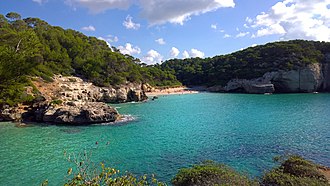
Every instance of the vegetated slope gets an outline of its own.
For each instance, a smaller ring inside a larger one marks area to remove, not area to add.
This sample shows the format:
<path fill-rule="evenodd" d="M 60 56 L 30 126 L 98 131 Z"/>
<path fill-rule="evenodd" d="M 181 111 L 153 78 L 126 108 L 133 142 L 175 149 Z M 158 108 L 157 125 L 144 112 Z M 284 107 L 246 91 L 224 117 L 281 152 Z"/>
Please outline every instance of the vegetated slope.
<path fill-rule="evenodd" d="M 31 84 L 27 76 L 39 76 L 50 81 L 53 74 L 72 75 L 79 76 L 88 80 L 99 86 L 117 85 L 127 82 L 140 82 L 147 83 L 158 86 L 171 86 L 181 84 L 177 80 L 172 71 L 162 71 L 159 65 L 149 66 L 141 63 L 139 59 L 136 59 L 131 56 L 122 54 L 115 47 L 109 48 L 105 41 L 100 40 L 94 37 L 88 37 L 79 32 L 69 29 L 66 30 L 57 26 L 51 26 L 46 22 L 37 18 L 30 18 L 22 19 L 19 14 L 10 12 L 6 16 L 0 15 L 0 105 L 7 104 L 12 105 L 21 102 L 28 102 L 34 98 L 24 93 L 24 87 Z"/>
<path fill-rule="evenodd" d="M 330 60 L 330 42 L 322 42 L 299 40 L 288 41 L 276 42 L 254 47 L 250 47 L 246 49 L 226 55 L 222 55 L 204 59 L 198 58 L 182 59 L 174 59 L 166 61 L 161 65 L 163 70 L 174 70 L 179 81 L 186 85 L 204 85 L 208 86 L 219 85 L 225 85 L 230 80 L 235 78 L 244 79 L 250 79 L 260 77 L 267 72 L 279 70 L 292 70 L 300 67 L 304 67 L 309 64 L 318 63 L 325 63 Z"/>

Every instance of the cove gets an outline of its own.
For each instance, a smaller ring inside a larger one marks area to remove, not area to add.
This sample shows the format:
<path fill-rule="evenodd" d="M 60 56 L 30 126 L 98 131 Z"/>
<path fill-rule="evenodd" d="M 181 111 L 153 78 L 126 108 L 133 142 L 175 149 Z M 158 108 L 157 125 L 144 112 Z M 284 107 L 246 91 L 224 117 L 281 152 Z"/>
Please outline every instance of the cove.
<path fill-rule="evenodd" d="M 66 126 L 40 125 L 24 128 L 17 128 L 13 123 L 0 123 L 0 181 L 1 185 L 38 185 L 44 180 L 48 178 L 50 185 L 59 185 L 65 182 L 65 175 L 68 168 L 72 165 L 67 162 L 64 156 L 64 151 L 69 152 L 93 151 L 92 160 L 96 162 L 103 162 L 122 171 L 129 171 L 138 175 L 155 173 L 159 180 L 167 182 L 177 173 L 178 169 L 201 161 L 210 159 L 227 164 L 240 171 L 245 172 L 252 176 L 261 176 L 265 169 L 270 169 L 275 165 L 272 160 L 273 156 L 291 153 L 300 155 L 315 162 L 330 167 L 330 94 L 286 94 L 270 95 L 224 94 L 200 93 L 200 94 L 161 96 L 157 100 L 144 103 L 131 103 L 115 105 L 120 113 L 132 115 L 136 120 L 130 122 L 114 125 L 99 125 L 72 127 Z"/>

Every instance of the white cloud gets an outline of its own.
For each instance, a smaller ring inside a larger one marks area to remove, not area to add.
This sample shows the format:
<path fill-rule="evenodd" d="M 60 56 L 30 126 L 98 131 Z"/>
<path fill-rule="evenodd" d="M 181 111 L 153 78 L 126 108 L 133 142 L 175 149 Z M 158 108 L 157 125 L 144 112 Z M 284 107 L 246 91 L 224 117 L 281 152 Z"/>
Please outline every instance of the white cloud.
<path fill-rule="evenodd" d="M 98 37 L 98 39 L 103 40 L 107 43 L 107 44 L 111 49 L 111 44 L 109 43 L 114 43 L 119 41 L 118 37 L 116 36 L 110 35 L 105 36 L 107 37 Z"/>
<path fill-rule="evenodd" d="M 47 0 L 31 0 L 34 2 L 41 4 L 47 2 Z"/>
<path fill-rule="evenodd" d="M 166 43 L 163 38 L 160 38 L 154 41 L 156 42 L 160 45 L 165 45 Z"/>
<path fill-rule="evenodd" d="M 211 28 L 215 30 L 217 29 L 217 24 L 211 24 Z"/>
<path fill-rule="evenodd" d="M 259 45 L 256 44 L 252 44 L 251 47 L 255 47 Z"/>
<path fill-rule="evenodd" d="M 267 12 L 263 12 L 256 16 L 256 18 L 252 20 L 248 19 L 246 20 L 251 26 L 257 30 L 255 34 L 252 34 L 256 37 L 260 37 L 270 35 L 277 35 L 281 36 L 281 39 L 303 39 L 325 41 L 330 41 L 330 0 L 283 0 L 277 3 Z"/>
<path fill-rule="evenodd" d="M 185 59 L 190 57 L 189 53 L 185 50 L 182 54 L 184 60 Z"/>
<path fill-rule="evenodd" d="M 194 58 L 198 57 L 200 58 L 204 58 L 205 55 L 204 52 L 198 50 L 193 48 L 193 50 L 192 48 L 189 52 L 185 50 L 182 54 L 184 59 L 187 58 Z"/>
<path fill-rule="evenodd" d="M 162 24 L 168 22 L 182 25 L 183 23 L 192 17 L 190 16 L 203 14 L 212 11 L 214 11 L 220 8 L 231 7 L 235 6 L 234 0 L 205 0 L 201 1 L 183 0 L 175 0 L 177 1 L 169 0 L 140 0 L 140 5 L 142 8 L 142 13 L 141 11 L 142 16 L 148 20 L 151 25 Z"/>
<path fill-rule="evenodd" d="M 126 45 L 124 46 L 119 46 L 118 48 L 122 54 L 126 54 L 130 55 L 139 54 L 141 53 L 141 49 L 137 46 L 134 46 L 130 43 L 126 43 Z"/>
<path fill-rule="evenodd" d="M 100 13 L 105 11 L 109 9 L 127 9 L 133 4 L 133 0 L 66 0 L 65 3 L 74 7 L 76 6 L 80 6 L 88 8 L 91 13 Z"/>
<path fill-rule="evenodd" d="M 139 23 L 135 23 L 131 20 L 134 19 L 129 15 L 128 15 L 123 23 L 123 26 L 127 27 L 125 28 L 127 29 L 131 29 L 138 30 L 140 28 L 140 24 Z"/>
<path fill-rule="evenodd" d="M 176 47 L 172 47 L 170 51 L 170 54 L 171 58 L 176 58 L 180 53 L 180 52 Z"/>
<path fill-rule="evenodd" d="M 81 29 L 85 31 L 95 31 L 96 30 L 95 27 L 90 25 L 91 26 L 82 27 Z"/>
<path fill-rule="evenodd" d="M 218 10 L 220 8 L 226 8 L 235 6 L 234 0 L 202 0 L 198 1 L 186 0 L 128 0 L 66 0 L 67 4 L 74 6 L 80 6 L 88 8 L 92 13 L 98 13 L 103 12 L 109 9 L 128 9 L 131 5 L 136 5 L 140 7 L 142 17 L 146 18 L 151 25 L 156 25 L 163 24 L 168 22 L 182 25 L 183 23 L 191 18 L 191 16 L 203 14 L 209 12 Z"/>
<path fill-rule="evenodd" d="M 190 57 L 194 57 L 192 58 L 197 57 L 202 58 L 206 55 L 204 53 L 196 49 L 191 49 L 190 53 Z"/>
<path fill-rule="evenodd" d="M 229 34 L 226 34 L 222 37 L 225 38 L 230 38 L 233 37 Z"/>
<path fill-rule="evenodd" d="M 149 65 L 159 63 L 161 63 L 163 59 L 163 56 L 156 51 L 152 49 L 153 50 L 149 50 L 147 54 L 142 58 L 142 62 L 143 62 Z"/>
<path fill-rule="evenodd" d="M 111 35 L 107 35 L 107 37 L 106 37 L 109 42 L 118 42 L 119 40 L 120 39 L 116 36 Z"/>
<path fill-rule="evenodd" d="M 249 32 L 241 32 L 237 34 L 236 37 L 237 38 L 244 37 L 250 34 Z"/>

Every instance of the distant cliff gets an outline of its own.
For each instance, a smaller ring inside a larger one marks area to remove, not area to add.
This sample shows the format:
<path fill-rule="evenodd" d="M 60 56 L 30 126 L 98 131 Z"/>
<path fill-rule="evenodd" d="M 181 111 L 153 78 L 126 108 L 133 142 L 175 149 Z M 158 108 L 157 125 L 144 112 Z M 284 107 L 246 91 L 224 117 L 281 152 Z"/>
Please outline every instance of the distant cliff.
<path fill-rule="evenodd" d="M 326 92 L 330 91 L 330 65 L 326 63 L 322 64 L 318 63 L 316 64 L 310 64 L 305 67 L 301 67 L 295 70 L 290 70 L 286 71 L 282 70 L 274 71 L 265 73 L 262 77 L 251 79 L 233 79 L 228 82 L 224 87 L 218 86 L 209 87 L 208 90 L 216 92 L 237 92 L 262 94 L 265 93 L 301 93 L 322 92 Z"/>
<path fill-rule="evenodd" d="M 249 48 L 226 55 L 216 56 L 212 58 L 194 58 L 179 60 L 181 59 L 175 59 L 167 61 L 162 64 L 163 69 L 175 71 L 176 77 L 185 85 L 201 85 L 209 87 L 208 90 L 214 91 L 233 92 L 261 93 L 274 92 L 282 93 L 291 92 L 303 92 L 326 91 L 330 90 L 329 86 L 330 78 L 329 72 L 330 56 L 330 42 L 323 42 L 296 40 L 288 41 L 276 42 Z"/>

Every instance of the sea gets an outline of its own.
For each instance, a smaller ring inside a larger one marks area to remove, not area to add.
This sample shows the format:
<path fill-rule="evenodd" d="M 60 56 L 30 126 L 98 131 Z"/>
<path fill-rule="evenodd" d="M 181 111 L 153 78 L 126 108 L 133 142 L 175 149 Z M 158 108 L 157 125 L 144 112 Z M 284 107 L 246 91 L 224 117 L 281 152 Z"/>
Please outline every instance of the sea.
<path fill-rule="evenodd" d="M 279 165 L 272 159 L 275 157 L 296 154 L 315 162 L 330 167 L 330 94 L 284 94 L 262 95 L 240 94 L 204 93 L 196 94 L 174 95 L 161 96 L 157 99 L 141 103 L 129 103 L 112 105 L 128 119 L 117 123 L 102 124 L 86 126 L 65 126 L 41 124 L 33 124 L 26 127 L 17 127 L 14 123 L 4 122 L 0 123 L 0 185 L 40 185 L 44 180 L 48 180 L 49 185 L 62 185 L 71 177 L 67 175 L 68 168 L 76 168 L 73 160 L 83 154 L 87 154 L 89 162 L 98 168 L 101 162 L 108 166 L 119 170 L 123 173 L 129 172 L 137 176 L 154 174 L 158 180 L 169 184 L 180 168 L 188 167 L 206 160 L 211 160 L 228 165 L 236 170 L 253 178 L 261 177 L 268 170 Z"/>

